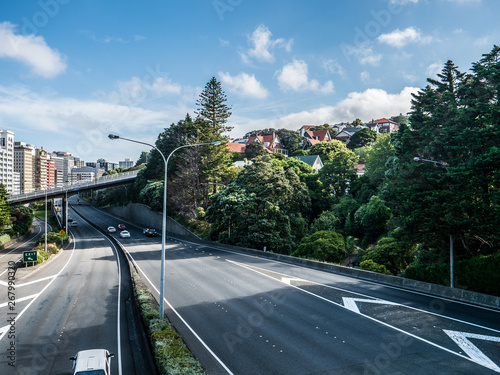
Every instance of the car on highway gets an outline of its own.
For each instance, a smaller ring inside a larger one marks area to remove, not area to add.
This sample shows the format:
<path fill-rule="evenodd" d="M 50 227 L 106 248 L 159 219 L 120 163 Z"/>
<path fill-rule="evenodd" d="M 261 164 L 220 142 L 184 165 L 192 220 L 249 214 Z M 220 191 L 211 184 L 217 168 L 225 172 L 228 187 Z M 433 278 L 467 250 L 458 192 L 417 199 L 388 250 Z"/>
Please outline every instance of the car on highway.
<path fill-rule="evenodd" d="M 124 224 L 118 224 L 117 227 L 119 230 L 125 230 L 126 228 Z"/>
<path fill-rule="evenodd" d="M 143 230 L 143 234 L 149 237 L 155 237 L 159 234 L 158 233 L 155 228 L 146 228 Z"/>
<path fill-rule="evenodd" d="M 107 229 L 108 232 L 111 233 L 112 233 L 116 232 L 116 228 L 113 226 L 109 226 Z"/>
<path fill-rule="evenodd" d="M 120 237 L 124 238 L 128 238 L 130 237 L 130 233 L 128 231 L 124 230 L 120 232 Z"/>
<path fill-rule="evenodd" d="M 72 222 L 71 220 L 70 226 L 73 227 L 77 227 L 78 225 L 78 223 L 77 222 L 73 220 Z"/>
<path fill-rule="evenodd" d="M 104 349 L 92 349 L 80 351 L 74 356 L 69 359 L 73 361 L 73 375 L 83 375 L 87 374 L 92 375 L 110 375 L 110 369 L 111 357 L 114 357 L 114 354 L 110 354 L 108 350 Z"/>

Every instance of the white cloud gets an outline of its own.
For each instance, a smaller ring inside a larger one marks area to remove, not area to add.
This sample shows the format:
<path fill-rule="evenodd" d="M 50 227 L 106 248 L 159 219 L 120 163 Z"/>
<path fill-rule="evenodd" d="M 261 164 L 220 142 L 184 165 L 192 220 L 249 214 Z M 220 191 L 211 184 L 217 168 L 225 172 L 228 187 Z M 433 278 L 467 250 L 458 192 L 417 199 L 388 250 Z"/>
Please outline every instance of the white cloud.
<path fill-rule="evenodd" d="M 469 3 L 478 3 L 482 1 L 483 0 L 444 0 L 442 1 L 453 2 L 462 4 Z"/>
<path fill-rule="evenodd" d="M 256 79 L 254 74 L 250 75 L 243 72 L 236 76 L 232 76 L 228 73 L 219 72 L 219 76 L 221 80 L 224 84 L 228 86 L 228 90 L 238 95 L 253 98 L 259 99 L 263 99 L 267 97 L 269 93 L 267 89 Z"/>
<path fill-rule="evenodd" d="M 0 58 L 10 58 L 21 62 L 29 66 L 35 74 L 48 78 L 52 78 L 64 72 L 67 66 L 65 60 L 65 56 L 56 50 L 49 47 L 42 36 L 16 34 L 15 25 L 8 22 L 2 22 L 0 25 Z"/>
<path fill-rule="evenodd" d="M 259 25 L 249 38 L 249 41 L 252 47 L 248 50 L 246 54 L 242 53 L 241 55 L 243 62 L 248 63 L 250 57 L 263 62 L 274 62 L 274 49 L 278 47 L 283 48 L 290 53 L 293 39 L 286 40 L 282 38 L 273 40 L 271 31 L 265 25 Z"/>
<path fill-rule="evenodd" d="M 419 0 L 390 0 L 390 3 L 393 4 L 401 5 L 405 5 L 409 3 L 414 3 L 414 4 L 418 3 Z"/>
<path fill-rule="evenodd" d="M 144 101 L 146 98 L 157 97 L 170 94 L 181 94 L 183 90 L 181 85 L 173 82 L 167 77 L 161 77 L 152 78 L 152 83 L 147 80 L 142 80 L 137 77 L 133 77 L 128 81 L 121 81 L 117 83 L 118 90 L 111 93 L 110 96 L 110 100 L 115 103 L 125 104 L 128 105 L 132 103 L 136 104 Z"/>
<path fill-rule="evenodd" d="M 345 51 L 349 56 L 353 56 L 358 59 L 359 63 L 363 65 L 370 64 L 368 65 L 377 66 L 382 58 L 382 54 L 378 54 L 373 51 L 373 47 L 367 44 L 365 44 L 358 47 L 347 46 Z"/>
<path fill-rule="evenodd" d="M 177 102 L 170 105 L 165 105 L 158 111 L 143 108 L 139 106 L 126 105 L 96 100 L 84 100 L 37 93 L 23 87 L 15 86 L 4 87 L 0 85 L 0 118 L 5 128 L 14 131 L 16 140 L 20 140 L 31 143 L 50 151 L 63 149 L 87 161 L 96 159 L 103 156 L 114 161 L 123 160 L 124 155 L 118 157 L 117 153 L 121 153 L 133 158 L 138 157 L 141 150 L 148 150 L 145 146 L 135 146 L 131 144 L 111 145 L 107 136 L 110 132 L 136 139 L 154 143 L 159 133 L 163 131 L 166 125 L 185 117 L 186 113 L 192 112 L 192 108 Z"/>
<path fill-rule="evenodd" d="M 328 123 L 333 124 L 344 121 L 351 121 L 356 118 L 360 118 L 364 121 L 390 116 L 401 113 L 407 113 L 411 107 L 411 93 L 415 93 L 420 89 L 413 87 L 405 87 L 399 94 L 390 94 L 381 89 L 368 89 L 363 92 L 352 92 L 343 100 L 334 106 L 324 106 L 308 111 L 304 111 L 287 115 L 273 121 L 270 126 L 277 128 L 284 128 L 296 130 L 305 124 L 319 124 Z"/>
<path fill-rule="evenodd" d="M 429 78 L 435 78 L 437 74 L 441 72 L 445 64 L 439 61 L 429 65 L 426 69 L 426 73 Z"/>
<path fill-rule="evenodd" d="M 360 73 L 360 79 L 363 83 L 367 83 L 371 81 L 370 74 L 368 71 L 364 71 Z"/>
<path fill-rule="evenodd" d="M 325 94 L 334 92 L 333 81 L 327 81 L 323 86 L 316 80 L 309 80 L 307 63 L 302 60 L 296 60 L 294 59 L 292 63 L 285 65 L 281 71 L 277 73 L 277 77 L 280 88 L 284 91 L 311 91 L 320 92 Z"/>
<path fill-rule="evenodd" d="M 340 75 L 341 77 L 345 77 L 346 73 L 342 66 L 335 60 L 331 59 L 329 59 L 323 63 L 323 67 L 327 72 Z"/>
<path fill-rule="evenodd" d="M 395 29 L 392 33 L 382 34 L 376 38 L 380 43 L 384 43 L 394 47 L 400 48 L 412 43 L 427 43 L 431 41 L 433 37 L 422 35 L 420 31 L 413 27 L 409 27 L 404 30 Z"/>

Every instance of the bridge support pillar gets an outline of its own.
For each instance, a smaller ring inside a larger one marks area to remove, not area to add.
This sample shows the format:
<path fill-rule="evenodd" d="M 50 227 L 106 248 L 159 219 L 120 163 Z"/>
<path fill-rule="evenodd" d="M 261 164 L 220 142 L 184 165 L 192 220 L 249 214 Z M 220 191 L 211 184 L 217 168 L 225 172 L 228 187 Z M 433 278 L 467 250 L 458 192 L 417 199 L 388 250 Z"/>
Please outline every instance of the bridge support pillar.
<path fill-rule="evenodd" d="M 67 233 L 68 231 L 68 224 L 67 226 L 68 220 L 68 202 L 67 197 L 63 197 L 62 200 L 62 224 L 63 228 Z"/>

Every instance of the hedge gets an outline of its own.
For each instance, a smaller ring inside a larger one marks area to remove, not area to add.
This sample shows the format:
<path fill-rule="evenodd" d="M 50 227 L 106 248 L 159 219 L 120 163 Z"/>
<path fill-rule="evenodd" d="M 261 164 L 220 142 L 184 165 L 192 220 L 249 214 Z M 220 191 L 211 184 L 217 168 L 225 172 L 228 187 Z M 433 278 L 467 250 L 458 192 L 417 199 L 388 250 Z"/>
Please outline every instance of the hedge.
<path fill-rule="evenodd" d="M 491 295 L 500 296 L 500 253 L 484 256 L 480 256 L 467 260 L 459 261 L 454 263 L 454 281 L 455 287 L 463 289 Z M 412 279 L 434 283 L 442 285 L 450 285 L 450 267 L 449 263 L 437 263 L 432 265 L 420 264 L 411 265 L 404 271 L 404 277 Z"/>

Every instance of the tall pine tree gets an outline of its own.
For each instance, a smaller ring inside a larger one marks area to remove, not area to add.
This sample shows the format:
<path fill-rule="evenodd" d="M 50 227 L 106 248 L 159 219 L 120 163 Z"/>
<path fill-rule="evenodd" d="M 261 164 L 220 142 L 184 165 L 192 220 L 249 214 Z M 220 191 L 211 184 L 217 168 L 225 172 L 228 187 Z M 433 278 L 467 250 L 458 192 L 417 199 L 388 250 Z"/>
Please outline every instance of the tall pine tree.
<path fill-rule="evenodd" d="M 215 77 L 213 77 L 206 85 L 199 97 L 196 103 L 199 108 L 195 113 L 200 117 L 206 120 L 214 130 L 220 133 L 232 131 L 232 127 L 225 125 L 228 119 L 231 115 L 231 108 L 224 103 L 227 101 L 226 95 L 222 89 L 221 84 Z"/>

